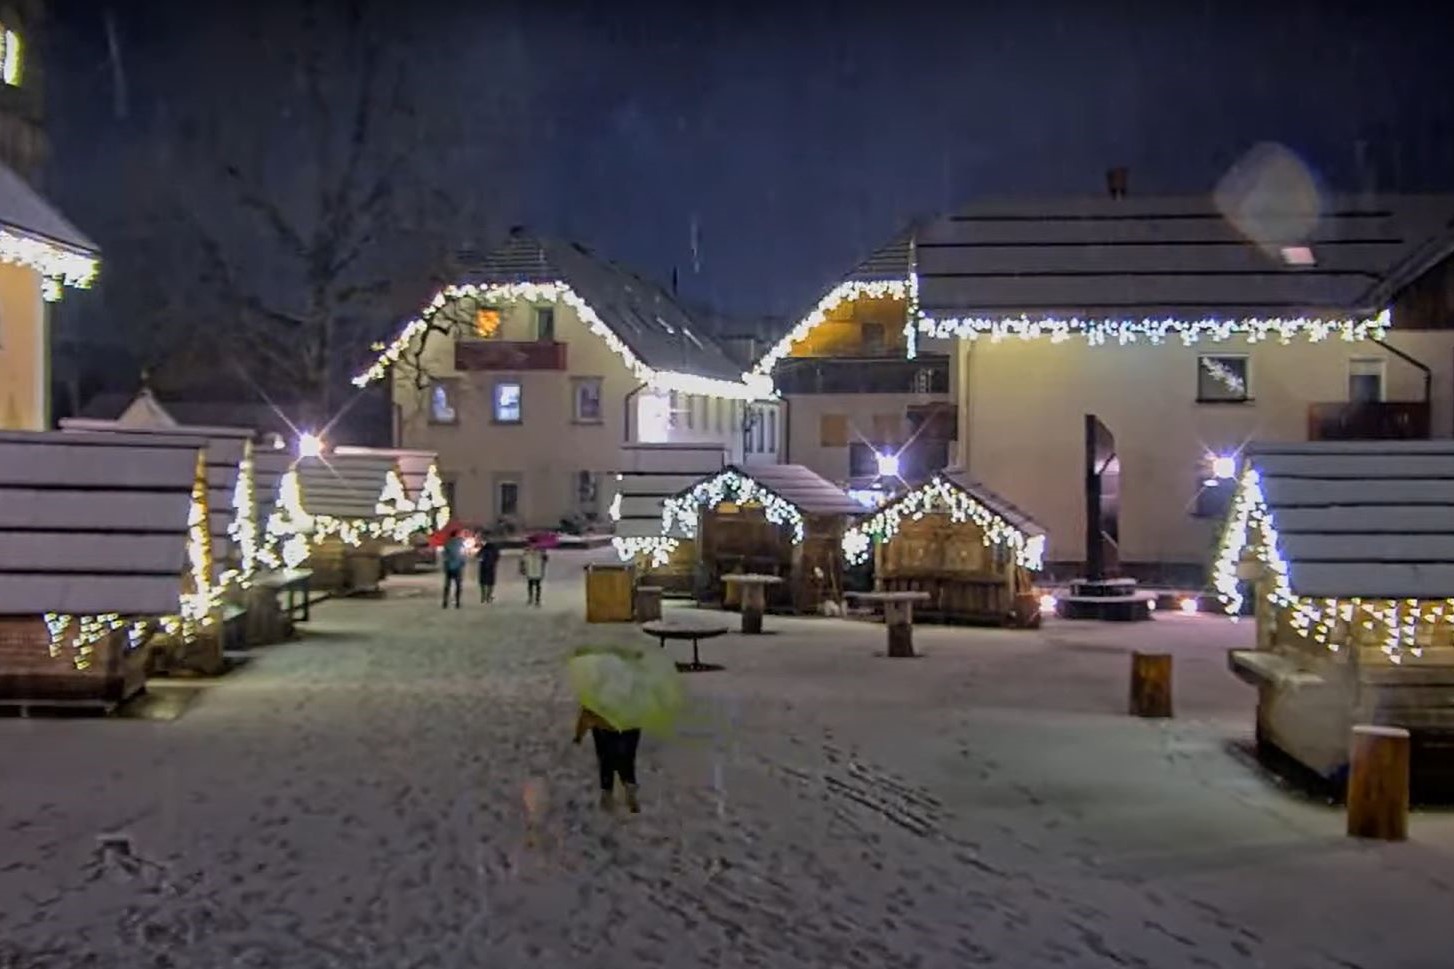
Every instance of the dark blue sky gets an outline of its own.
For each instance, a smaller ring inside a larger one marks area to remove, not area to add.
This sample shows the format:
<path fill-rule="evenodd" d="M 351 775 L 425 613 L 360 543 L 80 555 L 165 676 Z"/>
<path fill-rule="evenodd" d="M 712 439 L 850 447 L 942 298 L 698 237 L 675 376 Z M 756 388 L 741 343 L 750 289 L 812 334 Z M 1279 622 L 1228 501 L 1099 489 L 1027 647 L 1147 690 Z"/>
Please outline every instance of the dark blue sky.
<path fill-rule="evenodd" d="M 1132 193 L 1206 190 L 1236 157 L 1261 139 L 1285 142 L 1334 188 L 1354 188 L 1367 176 L 1383 188 L 1454 188 L 1454 72 L 1446 38 L 1451 19 L 1431 3 L 1235 2 L 891 3 L 538 3 L 521 5 L 416 1 L 397 5 L 401 49 L 430 93 L 419 106 L 450 103 L 482 122 L 468 127 L 445 179 L 458 198 L 483 198 L 489 233 L 519 222 L 595 245 L 616 259 L 664 280 L 678 266 L 684 294 L 739 312 L 795 312 L 908 220 L 985 195 L 1100 192 L 1108 165 L 1129 165 Z M 81 225 L 119 199 L 109 188 L 104 146 L 144 137 L 178 92 L 207 82 L 195 72 L 219 37 L 200 28 L 191 5 L 168 0 L 114 3 L 131 90 L 126 120 L 114 118 L 100 7 L 77 0 L 55 4 L 49 103 L 56 150 L 52 189 Z M 693 271 L 692 224 L 699 226 L 700 272 Z M 1361 140 L 1372 164 L 1362 175 L 1354 161 Z"/>

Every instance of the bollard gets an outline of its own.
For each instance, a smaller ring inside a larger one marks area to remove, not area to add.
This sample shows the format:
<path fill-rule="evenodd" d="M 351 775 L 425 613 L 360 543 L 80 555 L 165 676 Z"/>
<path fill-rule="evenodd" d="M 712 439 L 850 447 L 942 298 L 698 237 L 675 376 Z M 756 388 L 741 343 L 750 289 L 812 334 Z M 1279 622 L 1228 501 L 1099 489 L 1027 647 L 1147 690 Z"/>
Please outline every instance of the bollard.
<path fill-rule="evenodd" d="M 1347 797 L 1347 834 L 1352 837 L 1401 842 L 1407 838 L 1410 777 L 1410 733 L 1396 726 L 1356 725 L 1352 729 Z"/>
<path fill-rule="evenodd" d="M 1132 655 L 1130 694 L 1130 715 L 1146 718 L 1172 718 L 1172 657 L 1168 654 L 1150 654 L 1137 652 Z"/>
<path fill-rule="evenodd" d="M 662 616 L 662 591 L 660 587 L 642 585 L 637 587 L 635 591 L 635 618 L 638 623 L 660 620 Z"/>
<path fill-rule="evenodd" d="M 888 657 L 911 658 L 916 655 L 913 645 L 912 604 L 908 601 L 885 601 L 884 606 L 884 616 L 888 637 Z"/>

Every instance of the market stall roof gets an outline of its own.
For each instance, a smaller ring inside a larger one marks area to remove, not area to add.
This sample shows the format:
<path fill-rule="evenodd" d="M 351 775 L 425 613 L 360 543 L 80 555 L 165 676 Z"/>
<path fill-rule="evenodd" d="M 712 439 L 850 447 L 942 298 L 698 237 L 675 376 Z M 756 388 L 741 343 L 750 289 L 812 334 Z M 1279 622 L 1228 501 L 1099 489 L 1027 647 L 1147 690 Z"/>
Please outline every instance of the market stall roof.
<path fill-rule="evenodd" d="M 1244 465 L 1258 472 L 1257 485 L 1276 533 L 1278 551 L 1286 563 L 1291 592 L 1309 598 L 1440 599 L 1454 598 L 1454 441 L 1379 441 L 1371 442 L 1254 443 L 1244 450 Z"/>
<path fill-rule="evenodd" d="M 616 492 L 612 499 L 612 516 L 615 521 L 617 538 L 643 540 L 661 538 L 665 500 L 691 488 L 705 477 L 717 475 L 727 465 L 726 450 L 719 445 L 671 443 L 625 445 L 621 448 L 622 462 L 617 474 Z"/>
<path fill-rule="evenodd" d="M 114 436 L 104 441 L 87 441 L 68 433 L 0 432 L 0 615 L 33 616 L 41 614 L 155 616 L 176 615 L 188 565 L 188 525 L 199 450 L 197 442 L 183 439 L 139 441 Z"/>
<path fill-rule="evenodd" d="M 389 471 L 397 471 L 397 462 L 391 455 L 330 452 L 322 456 L 298 458 L 294 466 L 297 470 L 303 509 L 311 516 L 323 515 L 343 519 L 380 518 L 378 504 L 384 493 Z"/>
<path fill-rule="evenodd" d="M 437 466 L 439 452 L 419 449 L 377 448 L 354 446 L 339 446 L 333 449 L 332 454 L 347 455 L 358 454 L 384 456 L 394 459 L 405 488 L 411 498 L 417 498 L 421 492 L 430 468 Z"/>
<path fill-rule="evenodd" d="M 729 465 L 727 469 L 755 481 L 761 486 L 773 492 L 805 514 L 818 515 L 860 515 L 864 513 L 864 507 L 843 490 L 805 466 L 793 464 L 745 465 Z"/>
<path fill-rule="evenodd" d="M 981 482 L 973 478 L 963 469 L 948 469 L 939 475 L 1009 524 L 1028 536 L 1042 536 L 1047 534 L 1045 529 L 1025 512 Z"/>

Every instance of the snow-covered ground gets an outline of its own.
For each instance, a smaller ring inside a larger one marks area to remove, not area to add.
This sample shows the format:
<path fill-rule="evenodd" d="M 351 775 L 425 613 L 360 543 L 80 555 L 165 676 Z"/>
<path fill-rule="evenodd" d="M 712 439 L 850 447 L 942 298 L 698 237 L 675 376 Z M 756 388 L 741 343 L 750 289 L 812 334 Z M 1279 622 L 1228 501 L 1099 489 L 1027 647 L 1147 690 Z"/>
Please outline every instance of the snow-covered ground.
<path fill-rule="evenodd" d="M 583 624 L 582 553 L 555 554 L 543 610 L 526 609 L 520 580 L 507 565 L 499 604 L 440 611 L 433 576 L 391 580 L 388 600 L 324 604 L 302 642 L 257 651 L 246 667 L 217 682 L 164 687 L 195 699 L 175 721 L 0 721 L 0 967 L 490 967 L 536 966 L 1027 967 L 1447 967 L 1454 816 L 1420 813 L 1404 846 L 1346 840 L 1341 812 L 1285 792 L 1231 750 L 1251 737 L 1253 693 L 1225 672 L 1225 650 L 1251 634 L 1220 619 L 1169 615 L 1136 627 L 1052 623 L 1039 633 L 919 627 L 920 660 L 882 659 L 883 627 L 840 620 L 768 618 L 771 636 L 710 640 L 703 655 L 729 669 L 688 678 L 695 710 L 680 739 L 642 746 L 642 815 L 605 815 L 596 807 L 591 749 L 570 745 L 574 709 L 559 670 L 572 645 L 639 638 L 633 627 Z M 1124 716 L 1129 650 L 1163 647 L 1176 655 L 1177 720 L 1147 723 Z"/>

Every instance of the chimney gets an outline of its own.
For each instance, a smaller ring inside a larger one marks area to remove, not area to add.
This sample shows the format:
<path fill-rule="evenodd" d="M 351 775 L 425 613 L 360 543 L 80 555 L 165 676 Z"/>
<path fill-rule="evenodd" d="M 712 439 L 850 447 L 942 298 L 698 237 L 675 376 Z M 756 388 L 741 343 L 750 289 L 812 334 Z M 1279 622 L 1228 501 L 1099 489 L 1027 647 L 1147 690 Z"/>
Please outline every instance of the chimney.
<path fill-rule="evenodd" d="M 1125 167 L 1113 167 L 1107 171 L 1106 176 L 1108 192 L 1111 198 L 1116 199 L 1126 198 L 1128 191 L 1129 170 Z"/>

